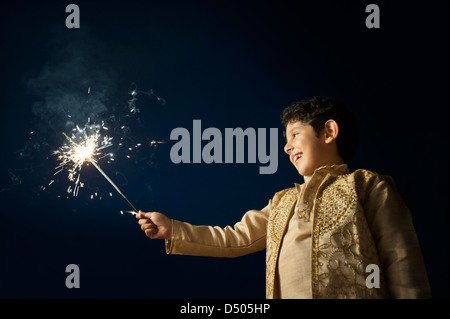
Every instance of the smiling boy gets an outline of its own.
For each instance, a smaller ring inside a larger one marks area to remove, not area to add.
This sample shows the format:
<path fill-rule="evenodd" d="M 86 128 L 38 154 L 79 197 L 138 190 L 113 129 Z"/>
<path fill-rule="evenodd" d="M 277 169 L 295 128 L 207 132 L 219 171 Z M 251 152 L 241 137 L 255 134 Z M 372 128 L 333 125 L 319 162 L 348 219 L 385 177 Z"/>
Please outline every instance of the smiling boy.
<path fill-rule="evenodd" d="M 284 148 L 294 166 L 304 179 L 303 183 L 277 193 L 262 210 L 250 210 L 232 227 L 197 226 L 171 219 L 158 212 L 136 214 L 142 229 L 148 237 L 166 239 L 166 250 L 168 254 L 177 254 L 218 257 L 235 257 L 267 249 L 266 278 L 266 298 L 430 298 L 430 290 L 419 244 L 414 228 L 410 212 L 397 190 L 392 178 L 363 169 L 350 172 L 347 165 L 355 153 L 358 142 L 358 130 L 355 120 L 344 104 L 334 100 L 314 97 L 309 100 L 298 102 L 283 110 L 281 117 L 285 130 L 286 144 Z M 378 285 L 373 286 L 366 284 L 368 274 L 366 269 L 379 269 Z"/>

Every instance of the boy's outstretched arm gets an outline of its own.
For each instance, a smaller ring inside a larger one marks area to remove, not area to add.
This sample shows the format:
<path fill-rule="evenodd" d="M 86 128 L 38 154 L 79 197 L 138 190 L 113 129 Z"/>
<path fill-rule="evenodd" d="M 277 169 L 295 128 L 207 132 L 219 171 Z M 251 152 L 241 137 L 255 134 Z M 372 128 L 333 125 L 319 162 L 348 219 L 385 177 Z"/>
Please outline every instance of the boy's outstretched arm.
<path fill-rule="evenodd" d="M 250 210 L 233 227 L 229 226 L 223 227 L 202 225 L 198 226 L 176 220 L 173 220 L 160 213 L 155 212 L 147 213 L 139 212 L 136 216 L 139 220 L 142 229 L 150 239 L 166 239 L 166 252 L 169 254 L 177 254 L 197 256 L 224 257 L 236 257 L 265 249 L 267 226 L 267 221 L 270 210 L 270 202 L 267 206 L 261 210 Z"/>
<path fill-rule="evenodd" d="M 144 213 L 140 211 L 135 217 L 139 219 L 139 223 L 141 226 L 141 228 L 149 238 L 154 239 L 171 239 L 172 231 L 172 220 L 166 216 L 158 212 L 152 212 Z"/>

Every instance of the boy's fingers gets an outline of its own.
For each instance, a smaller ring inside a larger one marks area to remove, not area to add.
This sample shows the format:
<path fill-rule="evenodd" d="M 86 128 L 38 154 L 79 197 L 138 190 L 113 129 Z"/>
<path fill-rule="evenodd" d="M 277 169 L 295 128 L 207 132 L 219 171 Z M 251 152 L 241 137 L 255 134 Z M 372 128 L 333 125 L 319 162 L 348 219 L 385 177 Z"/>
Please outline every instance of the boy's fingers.
<path fill-rule="evenodd" d="M 144 218 L 140 219 L 139 219 L 138 223 L 141 225 L 147 224 L 151 223 L 149 224 L 154 224 L 151 219 L 147 219 Z"/>
<path fill-rule="evenodd" d="M 141 219 L 150 219 L 153 213 L 151 212 L 149 212 L 145 213 L 141 211 L 140 210 L 138 214 L 136 214 L 136 218 Z"/>
<path fill-rule="evenodd" d="M 142 218 L 146 218 L 146 213 L 144 213 L 141 211 L 140 211 L 136 214 L 136 218 L 140 219 Z"/>
<path fill-rule="evenodd" d="M 152 231 L 148 230 L 146 230 L 145 233 L 146 236 L 152 239 L 155 239 L 155 236 L 157 232 Z"/>
<path fill-rule="evenodd" d="M 155 224 L 146 223 L 148 224 L 143 224 L 141 227 L 141 229 L 145 231 L 145 230 L 152 229 L 157 229 L 157 226 L 153 225 Z"/>

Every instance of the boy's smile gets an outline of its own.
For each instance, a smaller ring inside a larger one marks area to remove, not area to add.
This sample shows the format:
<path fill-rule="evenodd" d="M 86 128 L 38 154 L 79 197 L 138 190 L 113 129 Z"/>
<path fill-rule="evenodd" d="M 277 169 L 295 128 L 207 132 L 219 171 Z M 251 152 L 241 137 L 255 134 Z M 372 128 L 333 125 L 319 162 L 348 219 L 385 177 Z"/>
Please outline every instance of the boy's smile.
<path fill-rule="evenodd" d="M 290 156 L 291 160 L 291 162 L 295 165 L 296 162 L 301 158 L 303 154 L 302 152 L 297 152 L 299 153 L 293 154 Z"/>

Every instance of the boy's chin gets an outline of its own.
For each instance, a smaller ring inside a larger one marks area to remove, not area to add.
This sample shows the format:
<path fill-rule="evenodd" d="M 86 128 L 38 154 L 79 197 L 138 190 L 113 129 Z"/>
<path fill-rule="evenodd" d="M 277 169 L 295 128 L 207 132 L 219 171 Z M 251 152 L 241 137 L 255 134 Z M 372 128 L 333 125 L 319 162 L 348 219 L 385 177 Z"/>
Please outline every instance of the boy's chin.
<path fill-rule="evenodd" d="M 304 169 L 300 168 L 298 168 L 296 167 L 299 174 L 303 177 L 306 175 L 307 175 L 307 173 Z"/>
<path fill-rule="evenodd" d="M 301 167 L 296 167 L 297 170 L 299 174 L 303 177 L 308 176 L 310 176 L 315 172 L 304 168 L 300 166 Z"/>

